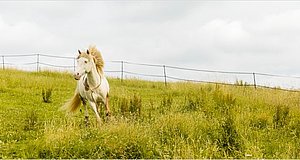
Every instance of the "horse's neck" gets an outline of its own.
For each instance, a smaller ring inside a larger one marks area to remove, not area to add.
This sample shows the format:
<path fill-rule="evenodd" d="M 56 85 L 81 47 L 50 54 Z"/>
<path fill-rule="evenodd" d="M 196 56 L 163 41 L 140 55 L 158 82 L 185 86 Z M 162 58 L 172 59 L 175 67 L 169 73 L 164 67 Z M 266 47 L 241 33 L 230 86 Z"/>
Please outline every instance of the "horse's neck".
<path fill-rule="evenodd" d="M 88 85 L 92 88 L 97 87 L 101 82 L 101 78 L 97 71 L 96 67 L 93 67 L 91 71 L 91 73 L 90 71 L 87 75 L 87 81 Z"/>

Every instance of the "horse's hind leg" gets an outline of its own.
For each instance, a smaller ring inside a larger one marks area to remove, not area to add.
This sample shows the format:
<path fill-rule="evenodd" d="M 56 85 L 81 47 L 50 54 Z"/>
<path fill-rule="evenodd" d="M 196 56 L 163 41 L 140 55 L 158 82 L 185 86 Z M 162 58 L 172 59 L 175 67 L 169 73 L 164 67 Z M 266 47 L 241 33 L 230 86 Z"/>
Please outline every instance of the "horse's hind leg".
<path fill-rule="evenodd" d="M 88 126 L 89 126 L 89 117 L 88 110 L 86 102 L 86 100 L 85 100 L 82 98 L 81 97 L 82 103 L 84 107 L 85 121 L 85 125 Z"/>
<path fill-rule="evenodd" d="M 111 115 L 109 107 L 109 97 L 107 94 L 105 102 L 106 112 L 106 116 L 109 117 Z"/>
<path fill-rule="evenodd" d="M 85 111 L 85 122 L 86 126 L 89 126 L 89 117 L 87 105 L 84 105 Z"/>

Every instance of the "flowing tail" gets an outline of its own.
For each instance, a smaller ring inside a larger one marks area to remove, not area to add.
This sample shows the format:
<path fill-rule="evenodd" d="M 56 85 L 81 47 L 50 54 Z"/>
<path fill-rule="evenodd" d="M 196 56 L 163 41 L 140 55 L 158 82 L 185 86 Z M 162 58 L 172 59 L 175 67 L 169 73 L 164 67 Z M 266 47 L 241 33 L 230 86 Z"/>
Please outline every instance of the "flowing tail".
<path fill-rule="evenodd" d="M 71 100 L 70 100 L 62 107 L 62 111 L 63 110 L 70 112 L 75 112 L 79 107 L 81 103 L 80 96 L 78 92 L 76 91 L 74 95 Z"/>

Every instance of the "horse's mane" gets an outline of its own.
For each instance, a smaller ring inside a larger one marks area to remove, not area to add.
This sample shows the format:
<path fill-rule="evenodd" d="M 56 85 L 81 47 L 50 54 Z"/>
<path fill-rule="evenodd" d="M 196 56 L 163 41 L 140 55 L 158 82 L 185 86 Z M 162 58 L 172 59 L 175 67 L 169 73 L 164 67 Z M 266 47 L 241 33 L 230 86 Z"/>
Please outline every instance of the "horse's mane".
<path fill-rule="evenodd" d="M 97 46 L 91 45 L 93 46 L 90 46 L 88 50 L 89 54 L 88 54 L 85 52 L 81 52 L 81 53 L 78 58 L 82 57 L 89 58 L 87 59 L 93 58 L 94 62 L 96 66 L 97 72 L 101 75 L 103 75 L 104 61 L 100 52 L 96 47 Z"/>
<path fill-rule="evenodd" d="M 96 47 L 97 46 L 90 46 L 88 50 L 89 50 L 90 54 L 93 56 L 94 62 L 96 65 L 96 66 L 98 73 L 102 75 L 103 74 L 104 62 L 104 61 L 100 52 Z"/>

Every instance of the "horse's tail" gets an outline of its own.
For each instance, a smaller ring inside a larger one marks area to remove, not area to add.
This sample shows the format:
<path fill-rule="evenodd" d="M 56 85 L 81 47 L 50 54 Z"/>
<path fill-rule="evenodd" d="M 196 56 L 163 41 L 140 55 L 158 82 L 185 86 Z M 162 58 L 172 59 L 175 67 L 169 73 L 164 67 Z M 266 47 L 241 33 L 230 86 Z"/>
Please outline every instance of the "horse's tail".
<path fill-rule="evenodd" d="M 81 102 L 79 93 L 76 91 L 74 95 L 62 108 L 62 110 L 64 110 L 70 112 L 75 112 L 79 107 Z"/>

